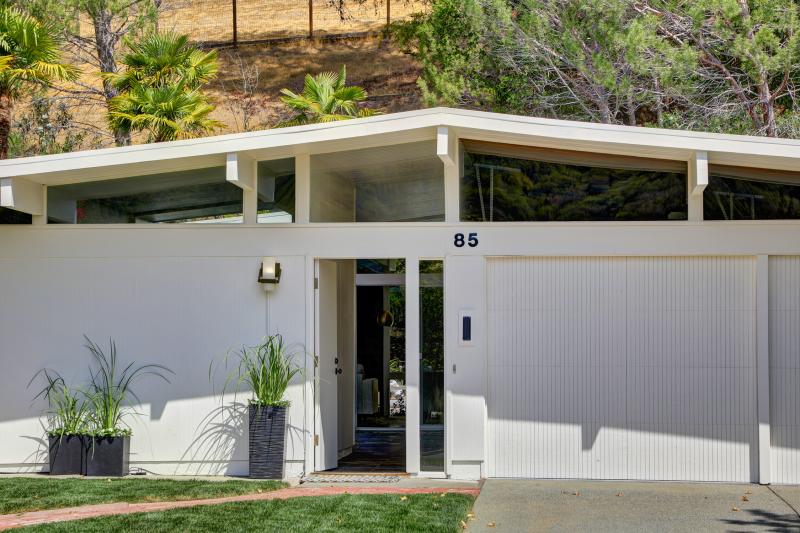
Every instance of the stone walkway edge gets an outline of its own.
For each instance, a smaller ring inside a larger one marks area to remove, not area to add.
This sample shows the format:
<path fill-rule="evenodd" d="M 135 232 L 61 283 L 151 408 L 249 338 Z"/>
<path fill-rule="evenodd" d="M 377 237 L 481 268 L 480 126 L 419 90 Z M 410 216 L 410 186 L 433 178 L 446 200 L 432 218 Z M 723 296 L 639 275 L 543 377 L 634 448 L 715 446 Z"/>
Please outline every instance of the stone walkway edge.
<path fill-rule="evenodd" d="M 415 494 L 454 493 L 465 494 L 477 497 L 481 489 L 475 488 L 411 488 L 366 486 L 368 487 L 347 487 L 325 486 L 323 487 L 295 487 L 266 492 L 216 498 L 193 500 L 133 503 L 113 503 L 34 511 L 15 514 L 0 515 L 0 531 L 26 526 L 48 523 L 70 521 L 98 517 L 170 510 L 180 508 L 236 502 L 258 501 L 299 497 L 351 494 Z"/>

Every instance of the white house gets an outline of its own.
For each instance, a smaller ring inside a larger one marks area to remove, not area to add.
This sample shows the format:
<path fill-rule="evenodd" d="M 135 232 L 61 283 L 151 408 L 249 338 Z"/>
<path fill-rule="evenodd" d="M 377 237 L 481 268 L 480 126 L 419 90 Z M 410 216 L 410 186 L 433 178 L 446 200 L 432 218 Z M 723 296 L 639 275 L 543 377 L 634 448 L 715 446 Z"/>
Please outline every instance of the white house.
<path fill-rule="evenodd" d="M 123 359 L 165 364 L 177 374 L 170 385 L 141 380 L 139 416 L 132 419 L 132 465 L 159 474 L 247 473 L 247 423 L 219 393 L 223 378 L 209 375 L 209 364 L 230 349 L 279 331 L 295 348 L 305 371 L 291 387 L 286 467 L 287 477 L 335 468 L 395 468 L 419 476 L 691 480 L 800 483 L 800 141 L 592 124 L 438 108 L 336 123 L 3 161 L 0 170 L 0 314 L 0 470 L 10 472 L 42 470 L 47 462 L 40 403 L 27 383 L 39 368 L 52 367 L 77 384 L 87 371 L 83 334 L 102 344 L 113 336 Z M 267 293 L 256 280 L 264 256 L 281 263 L 281 282 Z"/>

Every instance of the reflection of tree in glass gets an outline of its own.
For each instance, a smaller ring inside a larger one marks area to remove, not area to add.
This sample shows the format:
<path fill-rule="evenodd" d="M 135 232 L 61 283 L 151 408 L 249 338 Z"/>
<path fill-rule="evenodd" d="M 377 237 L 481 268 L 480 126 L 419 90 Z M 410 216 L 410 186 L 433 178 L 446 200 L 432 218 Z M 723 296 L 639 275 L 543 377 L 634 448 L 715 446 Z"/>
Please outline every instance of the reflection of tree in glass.
<path fill-rule="evenodd" d="M 390 360 L 395 359 L 404 365 L 405 359 L 405 288 L 393 286 L 388 288 L 389 296 L 389 312 L 393 315 L 394 319 L 390 334 Z"/>
<path fill-rule="evenodd" d="M 680 173 L 646 170 L 618 169 L 572 165 L 468 153 L 465 163 L 465 170 L 462 182 L 462 220 L 480 221 L 491 218 L 495 221 L 558 221 L 581 220 L 649 220 L 686 219 L 686 176 Z M 475 165 L 516 168 L 519 172 L 495 170 L 491 190 L 484 171 L 478 176 Z M 491 200 L 492 216 L 487 215 Z"/>
<path fill-rule="evenodd" d="M 800 182 L 796 185 L 739 179 L 717 176 L 712 175 L 704 192 L 704 218 L 710 220 L 765 219 L 795 219 L 800 218 Z"/>

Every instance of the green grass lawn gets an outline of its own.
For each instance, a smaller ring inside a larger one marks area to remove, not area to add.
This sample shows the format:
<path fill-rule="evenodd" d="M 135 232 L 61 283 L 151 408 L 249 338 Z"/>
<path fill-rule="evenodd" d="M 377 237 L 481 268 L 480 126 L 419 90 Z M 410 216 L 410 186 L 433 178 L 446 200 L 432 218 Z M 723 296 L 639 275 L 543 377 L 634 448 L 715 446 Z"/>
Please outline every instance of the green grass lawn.
<path fill-rule="evenodd" d="M 84 479 L 78 478 L 56 479 L 43 477 L 0 477 L 0 514 L 6 514 L 37 510 L 67 507 L 82 505 L 118 502 L 145 502 L 196 499 L 228 496 L 275 490 L 287 486 L 280 481 L 255 481 L 239 480 L 217 481 L 126 478 L 122 479 Z"/>
<path fill-rule="evenodd" d="M 171 510 L 169 511 L 105 517 L 35 526 L 24 531 L 92 533 L 113 531 L 132 532 L 217 531 L 234 532 L 374 532 L 459 532 L 473 501 L 471 496 L 459 494 L 423 494 L 403 496 L 393 495 L 349 495 L 293 498 L 286 500 L 232 503 Z"/>

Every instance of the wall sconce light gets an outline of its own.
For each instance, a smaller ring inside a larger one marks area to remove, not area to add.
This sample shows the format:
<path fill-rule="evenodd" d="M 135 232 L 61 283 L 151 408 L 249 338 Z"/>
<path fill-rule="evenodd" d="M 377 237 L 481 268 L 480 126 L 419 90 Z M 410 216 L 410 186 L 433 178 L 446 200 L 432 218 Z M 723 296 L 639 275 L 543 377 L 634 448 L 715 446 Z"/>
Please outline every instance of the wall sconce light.
<path fill-rule="evenodd" d="M 275 286 L 279 283 L 281 275 L 281 268 L 280 263 L 276 262 L 275 257 L 263 257 L 261 267 L 258 274 L 258 282 L 262 284 L 266 291 L 273 290 Z"/>

